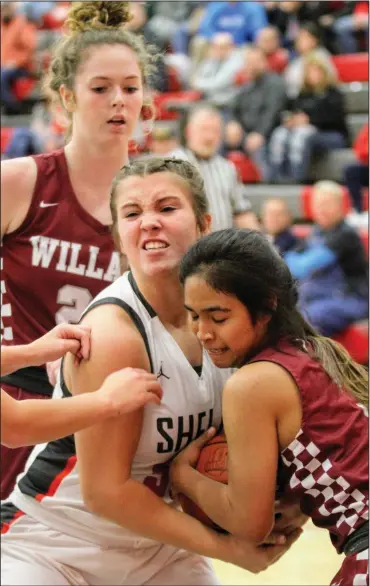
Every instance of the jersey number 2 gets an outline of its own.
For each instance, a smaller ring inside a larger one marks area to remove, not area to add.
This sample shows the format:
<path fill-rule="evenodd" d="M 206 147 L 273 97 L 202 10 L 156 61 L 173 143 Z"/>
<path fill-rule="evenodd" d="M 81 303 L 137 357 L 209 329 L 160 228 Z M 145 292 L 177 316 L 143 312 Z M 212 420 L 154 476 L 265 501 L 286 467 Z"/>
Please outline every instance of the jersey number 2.
<path fill-rule="evenodd" d="M 57 299 L 57 303 L 64 306 L 56 313 L 56 324 L 65 323 L 78 323 L 81 317 L 81 315 L 91 301 L 92 300 L 92 296 L 88 289 L 69 285 L 64 285 L 58 292 Z"/>

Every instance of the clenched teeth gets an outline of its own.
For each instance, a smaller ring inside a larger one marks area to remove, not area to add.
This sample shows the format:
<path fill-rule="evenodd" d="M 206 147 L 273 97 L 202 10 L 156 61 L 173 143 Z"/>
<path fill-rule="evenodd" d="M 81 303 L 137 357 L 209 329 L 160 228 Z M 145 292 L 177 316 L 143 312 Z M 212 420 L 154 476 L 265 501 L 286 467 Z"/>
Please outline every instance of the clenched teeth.
<path fill-rule="evenodd" d="M 168 247 L 168 245 L 164 243 L 158 242 L 149 242 L 145 244 L 144 249 L 146 250 L 163 249 Z"/>

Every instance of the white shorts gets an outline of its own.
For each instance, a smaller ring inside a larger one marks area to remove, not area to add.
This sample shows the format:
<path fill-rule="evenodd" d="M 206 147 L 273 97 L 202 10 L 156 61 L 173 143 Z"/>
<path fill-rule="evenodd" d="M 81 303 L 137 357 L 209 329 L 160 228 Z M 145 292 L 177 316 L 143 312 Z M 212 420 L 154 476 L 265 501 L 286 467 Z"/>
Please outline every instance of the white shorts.
<path fill-rule="evenodd" d="M 1 540 L 1 585 L 6 586 L 101 586 L 176 585 L 212 586 L 220 584 L 208 559 L 167 545 L 157 545 L 147 548 L 110 549 L 52 530 L 26 515 L 15 522 Z"/>

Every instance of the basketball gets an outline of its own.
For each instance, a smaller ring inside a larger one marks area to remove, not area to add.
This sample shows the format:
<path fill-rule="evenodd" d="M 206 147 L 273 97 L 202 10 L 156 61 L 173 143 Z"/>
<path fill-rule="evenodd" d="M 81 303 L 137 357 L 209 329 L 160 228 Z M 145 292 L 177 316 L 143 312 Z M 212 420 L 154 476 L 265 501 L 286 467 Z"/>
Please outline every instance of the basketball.
<path fill-rule="evenodd" d="M 206 476 L 216 481 L 224 484 L 228 484 L 228 449 L 224 433 L 220 433 L 210 440 L 202 449 L 200 455 L 196 468 L 200 472 Z M 194 503 L 185 495 L 179 494 L 178 496 L 184 512 L 196 518 L 204 524 L 219 532 L 226 531 L 216 524 Z"/>

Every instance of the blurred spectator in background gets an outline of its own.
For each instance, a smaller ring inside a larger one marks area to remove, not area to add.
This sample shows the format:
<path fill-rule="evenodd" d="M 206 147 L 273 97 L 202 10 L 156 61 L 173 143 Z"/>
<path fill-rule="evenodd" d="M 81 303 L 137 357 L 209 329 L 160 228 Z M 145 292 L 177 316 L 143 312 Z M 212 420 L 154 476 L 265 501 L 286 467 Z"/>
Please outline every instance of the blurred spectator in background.
<path fill-rule="evenodd" d="M 357 136 L 353 146 L 354 151 L 358 160 L 359 161 L 348 166 L 347 166 L 344 172 L 344 182 L 348 189 L 352 202 L 352 204 L 357 214 L 361 214 L 363 207 L 363 188 L 369 187 L 369 123 L 367 122 Z M 367 212 L 365 216 L 368 216 Z"/>
<path fill-rule="evenodd" d="M 336 70 L 332 62 L 332 56 L 321 44 L 320 30 L 315 23 L 306 23 L 299 28 L 295 42 L 295 46 L 298 56 L 294 58 L 285 70 L 284 75 L 287 86 L 287 93 L 290 98 L 295 98 L 300 92 L 302 88 L 304 72 L 304 62 L 305 58 L 310 56 L 315 57 L 319 57 L 326 62 L 328 68 L 331 72 L 333 76 L 336 76 Z"/>
<path fill-rule="evenodd" d="M 266 13 L 263 5 L 259 2 L 234 0 L 232 1 L 211 2 L 205 7 L 204 15 L 196 35 L 191 44 L 191 56 L 192 60 L 195 65 L 202 59 L 209 41 L 217 33 L 226 32 L 232 35 L 235 45 L 240 46 L 255 41 L 259 30 L 268 24 Z"/>
<path fill-rule="evenodd" d="M 286 96 L 284 80 L 278 74 L 268 71 L 268 64 L 265 55 L 259 47 L 250 47 L 246 53 L 246 60 L 244 71 L 249 80 L 243 87 L 231 105 L 231 116 L 233 120 L 226 125 L 225 134 L 225 146 L 226 152 L 232 150 L 241 150 L 251 157 L 257 166 L 263 178 L 267 178 L 268 170 L 266 158 L 266 143 L 279 120 L 280 114 L 286 104 Z"/>
<path fill-rule="evenodd" d="M 269 69 L 277 73 L 281 73 L 287 65 L 289 56 L 287 50 L 281 47 L 279 31 L 275 26 L 269 26 L 260 30 L 257 35 L 256 46 L 262 50 L 267 60 Z"/>
<path fill-rule="evenodd" d="M 153 51 L 158 54 L 155 70 L 149 74 L 149 84 L 151 89 L 160 92 L 166 92 L 169 88 L 168 73 L 160 48 L 158 38 L 148 26 L 148 18 L 145 3 L 140 1 L 129 2 L 129 6 L 132 18 L 125 26 L 126 28 L 135 33 L 144 36 L 146 43 L 154 47 Z"/>
<path fill-rule="evenodd" d="M 175 53 L 187 55 L 189 52 L 189 44 L 190 40 L 195 34 L 199 28 L 202 19 L 204 14 L 204 10 L 209 1 L 204 0 L 200 1 L 192 0 L 194 1 L 188 3 L 191 12 L 188 18 L 177 26 L 171 41 L 172 48 Z"/>
<path fill-rule="evenodd" d="M 222 142 L 223 120 L 217 109 L 207 106 L 200 105 L 190 112 L 184 131 L 185 147 L 172 152 L 171 156 L 188 160 L 197 167 L 203 179 L 209 204 L 209 209 L 212 216 L 212 229 L 217 230 L 231 227 L 235 225 L 239 227 L 256 228 L 260 225 L 251 208 L 251 204 L 245 196 L 245 186 L 239 181 L 236 170 L 233 164 L 218 153 Z"/>
<path fill-rule="evenodd" d="M 43 19 L 48 13 L 52 12 L 58 3 L 57 2 L 41 1 L 43 2 L 35 1 L 27 1 L 25 2 L 19 2 L 20 7 L 20 11 L 24 14 L 27 19 L 32 22 L 39 26 L 43 24 Z"/>
<path fill-rule="evenodd" d="M 19 103 L 12 90 L 14 82 L 18 79 L 22 77 L 30 76 L 32 68 L 34 52 L 37 44 L 36 25 L 28 20 L 24 15 L 17 13 L 17 2 L 1 2 L 1 102 L 6 108 L 6 113 L 11 114 L 15 114 L 19 113 Z"/>
<path fill-rule="evenodd" d="M 287 204 L 284 200 L 278 198 L 265 200 L 263 204 L 261 218 L 263 230 L 283 257 L 289 251 L 295 249 L 300 242 L 300 240 L 293 234 L 292 229 L 293 220 L 292 215 Z"/>
<path fill-rule="evenodd" d="M 208 40 L 212 38 L 217 32 L 226 32 L 232 35 L 235 45 L 241 45 L 250 42 L 254 42 L 259 30 L 268 24 L 265 10 L 262 4 L 258 2 L 231 0 L 230 1 L 210 2 L 205 11 L 203 19 L 198 30 L 198 34 Z"/>
<path fill-rule="evenodd" d="M 359 41 L 363 40 L 367 50 L 368 50 L 369 7 L 369 1 L 363 1 L 357 2 L 353 1 L 348 3 L 350 6 L 350 14 L 338 18 L 335 22 L 333 27 L 336 35 L 336 39 L 341 53 L 355 53 L 360 49 Z"/>
<path fill-rule="evenodd" d="M 30 125 L 26 127 L 15 128 L 13 132 L 12 138 L 7 147 L 3 157 L 8 159 L 43 153 L 47 153 L 62 147 L 65 142 L 65 133 L 68 126 L 68 121 L 63 114 L 60 106 L 57 113 L 44 103 L 40 102 L 33 107 Z"/>
<path fill-rule="evenodd" d="M 177 134 L 173 128 L 164 126 L 155 127 L 154 128 L 151 134 L 150 143 L 150 156 L 158 156 L 162 157 L 167 155 L 179 147 L 179 143 L 178 139 Z"/>
<path fill-rule="evenodd" d="M 310 1 L 310 21 L 316 23 L 320 29 L 322 43 L 331 53 L 336 54 L 338 51 L 334 30 L 334 26 L 337 19 L 351 12 L 350 2 L 341 0 L 319 0 L 317 1 Z"/>
<path fill-rule="evenodd" d="M 283 40 L 284 47 L 290 51 L 294 49 L 294 45 L 299 29 L 302 24 L 310 19 L 310 6 L 311 2 L 303 1 L 277 1 L 273 2 L 264 2 L 264 3 L 270 25 L 276 26 L 280 33 Z"/>
<path fill-rule="evenodd" d="M 148 21 L 145 28 L 146 34 L 147 32 L 161 51 L 167 50 L 171 44 L 172 40 L 180 26 L 188 20 L 192 13 L 199 3 L 183 0 L 180 2 L 176 1 L 154 0 L 156 1 L 146 2 L 148 13 Z"/>
<path fill-rule="evenodd" d="M 200 62 L 190 80 L 190 87 L 201 92 L 206 100 L 219 107 L 226 108 L 235 97 L 239 89 L 234 83 L 234 78 L 242 66 L 243 62 L 243 55 L 240 49 L 234 43 L 231 33 L 217 33 L 212 37 L 208 48 L 206 57 Z"/>
<path fill-rule="evenodd" d="M 304 78 L 303 89 L 297 98 L 290 103 L 290 110 L 285 112 L 283 125 L 279 126 L 273 133 L 269 145 L 270 177 L 272 181 L 293 181 L 299 183 L 308 181 L 312 155 L 328 150 L 345 147 L 348 143 L 348 133 L 345 120 L 344 97 L 340 90 L 336 87 L 336 83 L 327 67 L 326 62 L 317 57 L 308 57 L 304 63 Z"/>
<path fill-rule="evenodd" d="M 306 241 L 306 245 L 302 252 L 291 251 L 286 254 L 285 259 L 294 277 L 300 280 L 299 291 L 300 309 L 314 327 L 324 335 L 329 336 L 342 331 L 356 321 L 367 318 L 369 289 L 368 278 L 368 265 L 363 245 L 357 232 L 347 224 L 344 217 L 342 201 L 342 189 L 340 185 L 330 181 L 323 181 L 315 184 L 312 200 L 312 213 L 316 223 L 311 236 Z"/>

